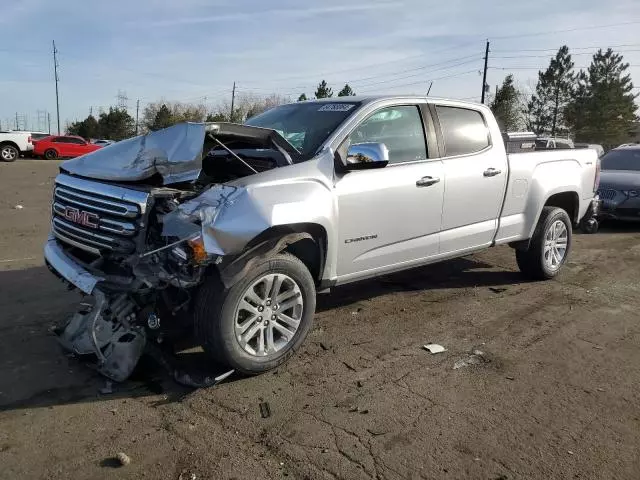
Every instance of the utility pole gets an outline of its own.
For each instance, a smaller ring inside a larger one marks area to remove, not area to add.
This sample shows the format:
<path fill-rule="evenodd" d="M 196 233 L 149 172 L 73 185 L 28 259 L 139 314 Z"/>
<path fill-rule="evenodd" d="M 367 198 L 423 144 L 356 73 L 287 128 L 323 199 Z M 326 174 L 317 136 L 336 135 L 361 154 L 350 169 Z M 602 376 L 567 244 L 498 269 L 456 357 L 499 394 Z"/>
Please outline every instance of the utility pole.
<path fill-rule="evenodd" d="M 483 104 L 485 103 L 486 83 L 487 72 L 488 64 L 488 58 L 490 43 L 488 40 L 486 43 L 486 47 L 484 61 L 484 66 L 482 86 L 481 103 Z"/>
<path fill-rule="evenodd" d="M 59 103 L 59 99 L 58 84 L 59 80 L 57 70 L 58 66 L 57 57 L 58 52 L 55 45 L 55 40 L 53 40 L 53 48 L 54 70 L 55 85 L 56 95 L 56 99 L 57 121 L 57 131 L 60 136 L 60 120 Z"/>
<path fill-rule="evenodd" d="M 90 108 L 90 112 L 89 116 L 92 116 L 92 111 L 93 107 L 91 105 Z"/>
<path fill-rule="evenodd" d="M 135 134 L 138 135 L 138 128 L 139 122 L 138 124 L 139 112 L 139 103 L 140 103 L 139 99 L 137 99 L 136 104 L 136 111 L 135 130 Z"/>
<path fill-rule="evenodd" d="M 18 114 L 16 111 L 15 118 L 15 130 L 19 130 L 19 123 L 18 118 Z"/>
<path fill-rule="evenodd" d="M 230 121 L 233 122 L 234 114 L 235 97 L 236 85 L 235 80 L 233 84 L 232 97 L 231 104 Z"/>
<path fill-rule="evenodd" d="M 50 113 L 47 112 L 48 129 L 48 133 L 51 134 L 51 118 Z"/>

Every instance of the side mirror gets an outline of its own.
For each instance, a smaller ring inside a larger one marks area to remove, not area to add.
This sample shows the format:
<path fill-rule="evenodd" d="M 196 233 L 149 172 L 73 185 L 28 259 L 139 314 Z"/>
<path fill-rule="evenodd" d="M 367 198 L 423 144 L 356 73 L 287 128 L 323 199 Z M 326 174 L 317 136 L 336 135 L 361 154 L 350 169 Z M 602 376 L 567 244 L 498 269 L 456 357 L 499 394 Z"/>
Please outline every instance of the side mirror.
<path fill-rule="evenodd" d="M 353 144 L 348 148 L 346 161 L 344 166 L 346 170 L 358 170 L 380 168 L 384 168 L 389 162 L 389 153 L 388 149 L 384 143 L 367 142 L 363 143 Z"/>

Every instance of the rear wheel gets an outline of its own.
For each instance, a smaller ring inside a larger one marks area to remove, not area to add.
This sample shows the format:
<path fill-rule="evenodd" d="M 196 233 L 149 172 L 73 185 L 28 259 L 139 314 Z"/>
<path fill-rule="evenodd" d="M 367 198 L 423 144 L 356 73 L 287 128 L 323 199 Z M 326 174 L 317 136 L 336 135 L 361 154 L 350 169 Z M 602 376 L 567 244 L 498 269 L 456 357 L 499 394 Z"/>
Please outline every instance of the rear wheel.
<path fill-rule="evenodd" d="M 16 160 L 19 156 L 19 151 L 14 145 L 7 144 L 0 146 L 0 157 L 3 161 L 8 162 L 12 162 Z"/>
<path fill-rule="evenodd" d="M 529 249 L 525 251 L 516 250 L 516 259 L 521 272 L 533 279 L 542 280 L 554 278 L 566 261 L 570 251 L 572 240 L 572 228 L 571 221 L 566 211 L 555 207 L 544 207 L 536 228 L 530 242 Z"/>
<path fill-rule="evenodd" d="M 309 271 L 299 259 L 289 254 L 277 254 L 255 265 L 248 274 L 229 288 L 225 288 L 217 277 L 211 276 L 201 288 L 197 296 L 194 314 L 196 334 L 206 352 L 214 359 L 246 374 L 257 374 L 275 368 L 289 359 L 300 346 L 311 329 L 315 307 L 315 284 Z"/>
<path fill-rule="evenodd" d="M 45 160 L 46 159 L 52 160 L 57 158 L 58 156 L 58 154 L 56 150 L 52 149 L 47 149 L 44 153 Z"/>

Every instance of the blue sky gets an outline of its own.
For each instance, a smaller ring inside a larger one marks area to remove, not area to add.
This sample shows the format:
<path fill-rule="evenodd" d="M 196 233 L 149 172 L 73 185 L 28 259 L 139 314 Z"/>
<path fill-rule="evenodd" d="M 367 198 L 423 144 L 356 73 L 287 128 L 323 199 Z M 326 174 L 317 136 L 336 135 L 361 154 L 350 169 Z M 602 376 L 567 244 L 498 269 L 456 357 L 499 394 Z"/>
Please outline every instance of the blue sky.
<path fill-rule="evenodd" d="M 39 129 L 37 111 L 49 111 L 55 124 L 55 96 L 50 42 L 55 39 L 59 51 L 61 114 L 61 124 L 115 104 L 119 90 L 127 93 L 129 111 L 134 115 L 136 99 L 143 105 L 160 99 L 205 103 L 211 108 L 230 97 L 232 82 L 237 81 L 239 93 L 258 95 L 274 93 L 291 96 L 295 100 L 302 91 L 311 97 L 318 82 L 324 78 L 336 92 L 348 81 L 357 93 L 425 93 L 431 80 L 435 81 L 430 95 L 478 100 L 480 94 L 482 59 L 485 39 L 491 40 L 488 82 L 493 87 L 512 71 L 522 89 L 529 91 L 535 84 L 538 68 L 545 68 L 554 49 L 565 43 L 572 49 L 577 67 L 586 66 L 597 47 L 617 46 L 631 65 L 636 86 L 640 81 L 640 0 L 540 0 L 533 2 L 506 0 L 366 0 L 309 2 L 288 0 L 261 1 L 257 0 L 108 0 L 4 0 L 0 20 L 0 120 L 2 127 L 18 113 L 21 124 L 25 119 L 29 129 Z"/>

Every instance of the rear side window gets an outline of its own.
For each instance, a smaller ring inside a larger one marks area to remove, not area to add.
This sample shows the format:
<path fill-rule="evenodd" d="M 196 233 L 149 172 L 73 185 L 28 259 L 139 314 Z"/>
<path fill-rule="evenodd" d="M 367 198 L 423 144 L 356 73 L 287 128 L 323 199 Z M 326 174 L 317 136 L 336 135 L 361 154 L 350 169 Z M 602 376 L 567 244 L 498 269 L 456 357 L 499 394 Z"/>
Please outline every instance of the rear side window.
<path fill-rule="evenodd" d="M 436 110 L 440 124 L 445 145 L 445 156 L 452 156 L 472 154 L 481 151 L 489 146 L 489 132 L 481 113 L 477 111 L 463 108 L 443 106 L 436 106 Z"/>
<path fill-rule="evenodd" d="M 83 145 L 86 143 L 82 140 L 78 138 L 75 138 L 71 137 L 69 138 L 68 139 L 68 143 Z"/>

